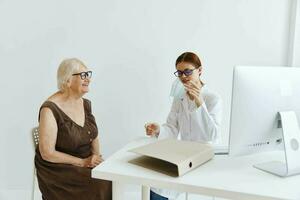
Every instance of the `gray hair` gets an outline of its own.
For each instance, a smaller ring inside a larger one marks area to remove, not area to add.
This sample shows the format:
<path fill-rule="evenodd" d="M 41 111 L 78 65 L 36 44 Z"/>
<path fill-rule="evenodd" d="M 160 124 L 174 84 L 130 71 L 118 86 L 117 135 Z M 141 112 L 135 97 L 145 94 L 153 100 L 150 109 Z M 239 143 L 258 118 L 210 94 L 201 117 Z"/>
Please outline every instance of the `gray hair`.
<path fill-rule="evenodd" d="M 83 62 L 76 58 L 70 58 L 62 61 L 57 71 L 57 84 L 58 88 L 60 91 L 64 91 L 65 90 L 67 85 L 67 81 L 72 77 L 72 74 L 77 73 L 79 70 L 81 66 L 82 66 L 86 67 Z"/>

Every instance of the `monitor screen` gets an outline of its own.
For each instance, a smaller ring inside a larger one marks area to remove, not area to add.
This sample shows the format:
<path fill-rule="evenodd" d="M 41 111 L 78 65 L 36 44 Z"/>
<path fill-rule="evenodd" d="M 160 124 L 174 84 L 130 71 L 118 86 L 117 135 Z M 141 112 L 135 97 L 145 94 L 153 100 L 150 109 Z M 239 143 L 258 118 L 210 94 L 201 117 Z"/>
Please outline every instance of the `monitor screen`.
<path fill-rule="evenodd" d="M 295 111 L 299 122 L 300 116 L 300 68 L 292 67 L 287 67 L 245 66 L 238 66 L 234 68 L 232 93 L 229 146 L 229 155 L 243 155 L 273 150 L 279 150 L 284 148 L 282 136 L 282 130 L 278 112 L 281 111 Z"/>

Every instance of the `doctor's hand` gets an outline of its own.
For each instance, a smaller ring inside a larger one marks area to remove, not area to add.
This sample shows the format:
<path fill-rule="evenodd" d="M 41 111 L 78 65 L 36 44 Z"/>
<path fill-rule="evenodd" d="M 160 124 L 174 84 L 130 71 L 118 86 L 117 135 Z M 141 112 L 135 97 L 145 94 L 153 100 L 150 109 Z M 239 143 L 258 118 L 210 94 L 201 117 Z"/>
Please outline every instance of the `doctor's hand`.
<path fill-rule="evenodd" d="M 155 123 L 146 123 L 145 126 L 146 131 L 146 135 L 153 137 L 157 137 L 159 135 L 160 129 L 160 128 L 159 124 Z"/>
<path fill-rule="evenodd" d="M 199 79 L 195 80 L 197 81 L 192 80 L 188 81 L 189 82 L 183 84 L 188 95 L 190 99 L 196 103 L 197 107 L 200 107 L 202 104 L 203 103 L 201 98 L 200 97 L 200 93 L 202 86 L 202 85 Z"/>

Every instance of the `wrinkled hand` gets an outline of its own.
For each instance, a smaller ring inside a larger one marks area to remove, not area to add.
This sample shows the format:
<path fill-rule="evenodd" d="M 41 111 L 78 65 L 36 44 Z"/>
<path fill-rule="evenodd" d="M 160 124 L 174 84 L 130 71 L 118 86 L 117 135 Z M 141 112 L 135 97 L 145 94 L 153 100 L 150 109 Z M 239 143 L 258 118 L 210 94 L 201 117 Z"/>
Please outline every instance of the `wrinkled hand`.
<path fill-rule="evenodd" d="M 145 126 L 146 131 L 146 135 L 153 137 L 154 136 L 158 136 L 160 131 L 160 127 L 159 124 L 155 123 L 146 123 Z"/>
<path fill-rule="evenodd" d="M 191 80 L 189 82 L 185 83 L 184 84 L 185 90 L 186 90 L 188 95 L 191 100 L 194 100 L 198 108 L 200 105 L 201 107 L 202 101 L 200 97 L 200 93 L 202 86 L 201 82 L 200 81 L 200 80 L 195 81 Z"/>
<path fill-rule="evenodd" d="M 93 154 L 94 155 L 92 155 L 87 158 L 83 159 L 83 167 L 92 168 L 93 168 L 100 164 L 103 160 L 101 156 Z"/>

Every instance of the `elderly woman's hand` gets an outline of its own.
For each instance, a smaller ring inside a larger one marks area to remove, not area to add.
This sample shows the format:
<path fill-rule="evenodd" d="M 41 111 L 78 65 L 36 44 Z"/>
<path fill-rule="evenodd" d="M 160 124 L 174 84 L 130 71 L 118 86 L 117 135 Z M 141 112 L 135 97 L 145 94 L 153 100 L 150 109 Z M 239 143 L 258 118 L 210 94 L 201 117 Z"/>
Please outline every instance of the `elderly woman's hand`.
<path fill-rule="evenodd" d="M 83 163 L 82 167 L 93 168 L 100 164 L 103 160 L 101 156 L 100 155 L 96 155 L 94 154 L 92 155 L 87 158 L 83 159 Z"/>
<path fill-rule="evenodd" d="M 93 168 L 97 166 L 98 165 L 103 161 L 102 156 L 98 155 L 95 155 L 95 154 L 91 156 L 90 165 L 91 168 Z"/>

